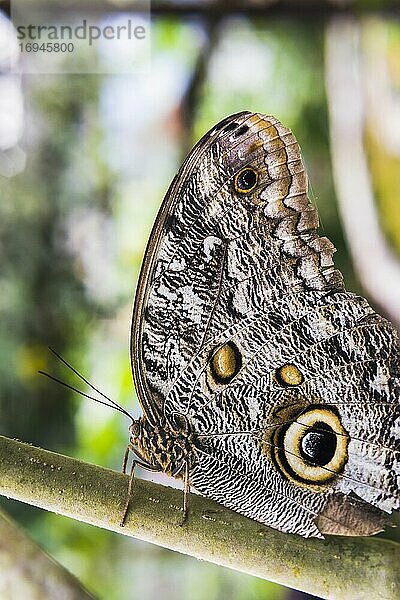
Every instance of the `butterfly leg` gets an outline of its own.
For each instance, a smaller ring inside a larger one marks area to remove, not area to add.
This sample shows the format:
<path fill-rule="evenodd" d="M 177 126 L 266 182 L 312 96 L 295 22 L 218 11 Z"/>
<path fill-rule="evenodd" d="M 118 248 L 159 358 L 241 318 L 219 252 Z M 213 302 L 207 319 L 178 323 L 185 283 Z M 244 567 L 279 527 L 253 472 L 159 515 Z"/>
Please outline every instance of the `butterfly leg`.
<path fill-rule="evenodd" d="M 132 494 L 133 483 L 134 477 L 134 473 L 136 465 L 139 464 L 137 460 L 133 460 L 130 473 L 128 487 L 127 495 L 125 504 L 124 509 L 120 523 L 120 527 L 124 527 L 125 522 L 127 515 Z M 123 469 L 124 475 L 126 472 L 126 467 L 130 449 L 129 445 L 125 453 L 123 465 Z"/>
<path fill-rule="evenodd" d="M 188 515 L 188 502 L 190 489 L 189 474 L 189 463 L 187 460 L 185 463 L 184 481 L 183 498 L 183 515 L 182 520 L 179 526 L 183 526 L 187 519 Z"/>
<path fill-rule="evenodd" d="M 122 473 L 125 474 L 126 474 L 128 460 L 130 452 L 134 452 L 134 447 L 129 444 L 126 449 L 125 452 L 122 464 Z"/>
<path fill-rule="evenodd" d="M 139 460 L 133 459 L 130 472 L 128 486 L 126 501 L 120 523 L 120 526 L 123 527 L 125 523 L 129 508 L 130 501 L 132 496 L 133 483 L 134 479 L 134 474 L 136 466 L 139 466 L 146 470 L 153 472 L 159 472 L 161 468 L 154 466 L 150 465 Z M 136 449 L 130 443 L 126 449 L 124 456 L 122 467 L 123 474 L 126 474 L 128 460 L 130 452 L 132 452 L 136 455 L 140 457 L 140 455 Z"/>

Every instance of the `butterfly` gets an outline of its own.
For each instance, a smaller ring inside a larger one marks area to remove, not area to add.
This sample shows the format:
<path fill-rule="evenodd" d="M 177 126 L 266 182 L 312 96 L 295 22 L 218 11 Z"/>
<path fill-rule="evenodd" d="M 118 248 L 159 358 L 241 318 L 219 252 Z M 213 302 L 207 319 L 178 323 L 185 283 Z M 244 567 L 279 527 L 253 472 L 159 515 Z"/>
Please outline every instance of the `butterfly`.
<path fill-rule="evenodd" d="M 382 529 L 388 513 L 399 509 L 399 432 L 400 362 L 399 339 L 393 326 L 373 310 L 364 298 L 346 291 L 341 274 L 334 266 L 332 258 L 335 248 L 327 238 L 317 235 L 318 215 L 307 194 L 307 176 L 298 143 L 291 131 L 274 117 L 242 111 L 219 122 L 194 146 L 171 184 L 157 216 L 145 252 L 134 304 L 131 339 L 131 358 L 134 382 L 143 415 L 132 422 L 123 470 L 132 451 L 135 457 L 131 474 L 128 507 L 135 464 L 184 480 L 184 514 L 190 487 L 229 508 L 273 528 L 307 537 L 328 534 L 369 535 Z"/>

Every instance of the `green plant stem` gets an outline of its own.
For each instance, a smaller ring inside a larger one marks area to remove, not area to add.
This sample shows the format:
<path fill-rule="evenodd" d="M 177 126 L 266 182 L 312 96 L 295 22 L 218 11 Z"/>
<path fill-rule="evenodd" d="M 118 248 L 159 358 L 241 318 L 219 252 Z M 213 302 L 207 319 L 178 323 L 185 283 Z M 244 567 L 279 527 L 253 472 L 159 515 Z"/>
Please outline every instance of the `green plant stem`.
<path fill-rule="evenodd" d="M 377 538 L 364 538 L 328 537 L 324 540 L 306 539 L 272 530 L 227 509 L 214 502 L 194 494 L 189 495 L 189 518 L 182 526 L 182 491 L 137 479 L 134 483 L 134 491 L 125 527 L 120 527 L 119 523 L 127 493 L 128 477 L 122 474 L 60 455 L 0 436 L 0 494 L 88 523 L 156 544 L 186 554 L 326 598 L 390 600 L 400 598 L 400 544 Z"/>
<path fill-rule="evenodd" d="M 73 576 L 36 545 L 8 516 L 0 512 L 0 598 L 7 599 L 25 598 L 43 600 L 53 600 L 61 597 L 65 600 L 94 600 L 93 596 L 89 594 Z"/>

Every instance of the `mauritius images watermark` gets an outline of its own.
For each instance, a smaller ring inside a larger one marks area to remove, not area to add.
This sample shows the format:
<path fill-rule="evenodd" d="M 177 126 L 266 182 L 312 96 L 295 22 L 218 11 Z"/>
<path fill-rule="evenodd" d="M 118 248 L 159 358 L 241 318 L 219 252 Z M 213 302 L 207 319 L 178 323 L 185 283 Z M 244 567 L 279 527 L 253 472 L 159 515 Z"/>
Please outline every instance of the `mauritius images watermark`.
<path fill-rule="evenodd" d="M 88 15 L 77 9 L 72 11 L 55 6 L 49 0 L 33 3 L 28 0 L 14 0 L 11 4 L 11 19 L 14 26 L 16 40 L 20 54 L 19 68 L 21 72 L 34 73 L 132 73 L 145 71 L 149 68 L 150 52 L 150 11 L 143 8 L 143 2 L 140 3 L 140 12 L 118 12 Z"/>

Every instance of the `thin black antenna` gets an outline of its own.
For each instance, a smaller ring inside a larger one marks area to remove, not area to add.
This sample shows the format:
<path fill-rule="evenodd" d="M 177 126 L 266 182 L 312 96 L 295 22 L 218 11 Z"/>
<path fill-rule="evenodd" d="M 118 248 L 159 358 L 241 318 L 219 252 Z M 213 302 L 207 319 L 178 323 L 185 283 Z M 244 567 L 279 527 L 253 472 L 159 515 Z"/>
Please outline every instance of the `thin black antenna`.
<path fill-rule="evenodd" d="M 100 404 L 110 407 L 126 415 L 133 423 L 134 419 L 131 414 L 101 391 L 82 375 L 79 372 L 51 347 L 48 349 L 68 368 L 92 389 L 105 399 L 107 402 L 101 400 L 88 394 L 57 378 L 52 375 L 40 370 L 38 371 L 39 373 L 77 393 Z"/>

